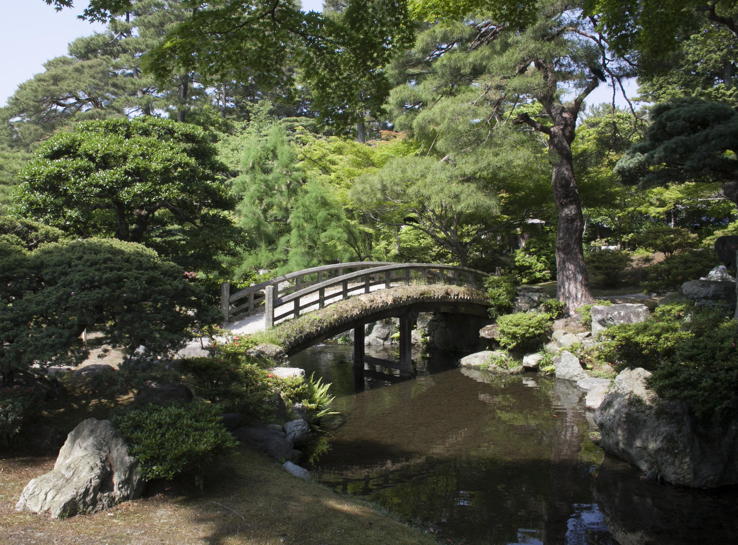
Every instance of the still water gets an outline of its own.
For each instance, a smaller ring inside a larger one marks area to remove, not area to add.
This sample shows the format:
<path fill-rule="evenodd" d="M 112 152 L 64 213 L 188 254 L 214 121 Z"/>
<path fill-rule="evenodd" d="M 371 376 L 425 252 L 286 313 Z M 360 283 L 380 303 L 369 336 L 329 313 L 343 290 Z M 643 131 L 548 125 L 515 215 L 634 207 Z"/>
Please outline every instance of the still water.
<path fill-rule="evenodd" d="M 292 358 L 293 363 L 333 383 L 337 409 L 345 416 L 345 423 L 334 432 L 331 451 L 322 457 L 314 471 L 319 480 L 337 490 L 369 499 L 406 521 L 432 532 L 444 543 L 471 545 L 550 545 L 738 544 L 738 490 L 695 492 L 642 480 L 632 468 L 608 457 L 588 438 L 591 430 L 581 404 L 580 393 L 571 383 L 531 375 L 504 377 L 455 367 L 456 357 L 440 354 L 419 361 L 416 378 L 407 381 L 353 380 L 350 347 L 322 345 Z"/>

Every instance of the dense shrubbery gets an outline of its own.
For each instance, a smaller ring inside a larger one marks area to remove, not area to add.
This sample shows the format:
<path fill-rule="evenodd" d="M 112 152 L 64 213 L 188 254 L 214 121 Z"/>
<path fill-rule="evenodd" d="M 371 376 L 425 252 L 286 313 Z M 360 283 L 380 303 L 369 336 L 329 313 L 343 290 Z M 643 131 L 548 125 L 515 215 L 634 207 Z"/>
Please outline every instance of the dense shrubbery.
<path fill-rule="evenodd" d="M 585 259 L 591 287 L 614 288 L 620 286 L 624 278 L 625 273 L 630 263 L 630 257 L 627 252 L 615 250 L 598 250 L 588 254 Z"/>
<path fill-rule="evenodd" d="M 171 405 L 167 406 L 151 405 L 138 409 L 130 410 L 114 418 L 114 424 L 130 445 L 131 453 L 141 464 L 144 480 L 149 481 L 155 479 L 171 479 L 179 474 L 186 473 L 199 476 L 215 457 L 236 445 L 235 441 L 222 424 L 218 408 L 204 402 L 195 402 L 184 405 Z"/>
<path fill-rule="evenodd" d="M 487 296 L 489 303 L 489 315 L 493 319 L 509 311 L 513 308 L 514 299 L 516 295 L 515 280 L 509 276 L 489 276 L 485 281 L 485 287 Z"/>
<path fill-rule="evenodd" d="M 533 249 L 527 251 L 524 249 L 517 249 L 514 254 L 514 264 L 515 276 L 521 284 L 532 284 L 546 282 L 552 279 L 551 257 Z"/>
<path fill-rule="evenodd" d="M 685 304 L 675 304 L 658 307 L 650 319 L 641 323 L 620 325 L 605 330 L 606 340 L 602 349 L 603 356 L 620 368 L 627 367 L 643 367 L 654 372 L 649 383 L 659 395 L 667 399 L 675 399 L 687 402 L 693 411 L 700 416 L 708 416 L 718 412 L 738 410 L 738 351 L 735 346 L 738 335 L 738 322 L 728 319 L 718 311 L 710 309 L 701 309 Z"/>
<path fill-rule="evenodd" d="M 543 345 L 551 334 L 552 330 L 551 316 L 547 313 L 533 312 L 521 312 L 500 316 L 497 320 L 497 340 L 502 347 L 515 351 L 535 351 Z"/>
<path fill-rule="evenodd" d="M 682 283 L 705 276 L 719 261 L 712 249 L 695 249 L 673 254 L 661 262 L 653 265 L 648 268 L 643 286 L 647 289 L 654 292 L 662 292 L 679 289 Z"/>
<path fill-rule="evenodd" d="M 140 346 L 145 346 L 147 356 L 166 354 L 180 348 L 199 324 L 211 322 L 215 317 L 197 286 L 185 278 L 184 273 L 179 267 L 158 257 L 154 251 L 137 244 L 107 239 L 86 239 L 46 244 L 29 253 L 21 248 L 0 244 L 0 343 L 3 347 L 0 357 L 0 381 L 10 385 L 19 372 L 42 371 L 47 365 L 61 363 L 80 363 L 88 354 L 90 349 L 104 344 L 121 348 L 130 355 Z M 93 339 L 83 340 L 80 336 L 84 330 L 100 333 Z"/>
<path fill-rule="evenodd" d="M 274 409 L 274 400 L 275 388 L 267 371 L 252 363 L 242 363 L 230 358 L 215 358 L 194 358 L 183 360 L 180 366 L 186 381 L 198 396 L 218 405 L 225 412 L 238 412 L 244 415 L 247 419 L 257 421 L 269 417 Z"/>
<path fill-rule="evenodd" d="M 0 388 L 0 446 L 9 446 L 17 435 L 22 431 L 24 425 L 30 416 L 38 410 L 39 395 L 38 390 L 32 387 L 24 387 L 16 386 L 11 388 Z"/>

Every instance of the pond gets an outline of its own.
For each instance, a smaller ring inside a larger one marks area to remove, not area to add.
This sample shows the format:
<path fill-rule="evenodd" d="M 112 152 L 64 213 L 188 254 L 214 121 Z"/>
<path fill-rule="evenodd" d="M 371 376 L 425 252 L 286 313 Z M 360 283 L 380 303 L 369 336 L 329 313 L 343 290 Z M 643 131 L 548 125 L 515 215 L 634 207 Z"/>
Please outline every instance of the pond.
<path fill-rule="evenodd" d="M 566 545 L 736 543 L 738 532 L 738 490 L 715 492 L 692 491 L 642 480 L 636 470 L 607 456 L 590 440 L 591 427 L 582 408 L 580 392 L 571 383 L 532 375 L 502 377 L 456 367 L 457 356 L 440 354 L 418 361 L 417 377 L 407 381 L 354 380 L 350 346 L 321 345 L 292 358 L 293 363 L 334 383 L 337 409 L 345 415 L 345 423 L 333 433 L 331 450 L 321 458 L 314 472 L 319 480 L 338 491 L 366 498 L 400 518 L 435 534 L 443 544 L 562 544 Z"/>

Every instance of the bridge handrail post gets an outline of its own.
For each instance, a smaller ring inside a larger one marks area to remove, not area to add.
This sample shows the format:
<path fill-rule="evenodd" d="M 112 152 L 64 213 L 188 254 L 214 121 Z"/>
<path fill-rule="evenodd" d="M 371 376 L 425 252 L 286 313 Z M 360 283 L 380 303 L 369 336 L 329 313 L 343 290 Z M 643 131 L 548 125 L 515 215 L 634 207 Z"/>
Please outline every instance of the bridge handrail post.
<path fill-rule="evenodd" d="M 228 323 L 230 316 L 230 283 L 225 282 L 221 284 L 221 310 L 224 317 L 224 321 Z"/>
<path fill-rule="evenodd" d="M 276 296 L 276 291 L 275 286 L 271 285 L 267 285 L 265 289 L 265 328 L 270 329 L 274 324 L 274 315 Z"/>

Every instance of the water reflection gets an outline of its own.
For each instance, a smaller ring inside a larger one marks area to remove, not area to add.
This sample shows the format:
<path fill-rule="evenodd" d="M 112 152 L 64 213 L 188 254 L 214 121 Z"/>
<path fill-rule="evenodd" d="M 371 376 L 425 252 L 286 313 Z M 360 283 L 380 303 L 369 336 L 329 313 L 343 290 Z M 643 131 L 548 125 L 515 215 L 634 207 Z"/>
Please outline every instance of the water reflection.
<path fill-rule="evenodd" d="M 323 482 L 343 492 L 367 497 L 403 518 L 429 529 L 449 544 L 588 544 L 592 545 L 670 543 L 734 542 L 737 529 L 736 491 L 716 495 L 690 492 L 643 481 L 628 466 L 610 462 L 603 464 L 603 452 L 588 440 L 589 426 L 581 409 L 580 393 L 571 383 L 530 376 L 500 377 L 476 371 L 454 369 L 441 371 L 450 361 L 430 361 L 418 371 L 418 378 L 383 388 L 380 380 L 366 383 L 367 390 L 355 393 L 348 347 L 326 347 L 303 355 L 301 365 L 335 383 L 338 407 L 346 416 L 346 422 L 335 434 L 332 450 L 321 461 L 316 473 Z M 691 532 L 684 524 L 700 530 Z"/>

